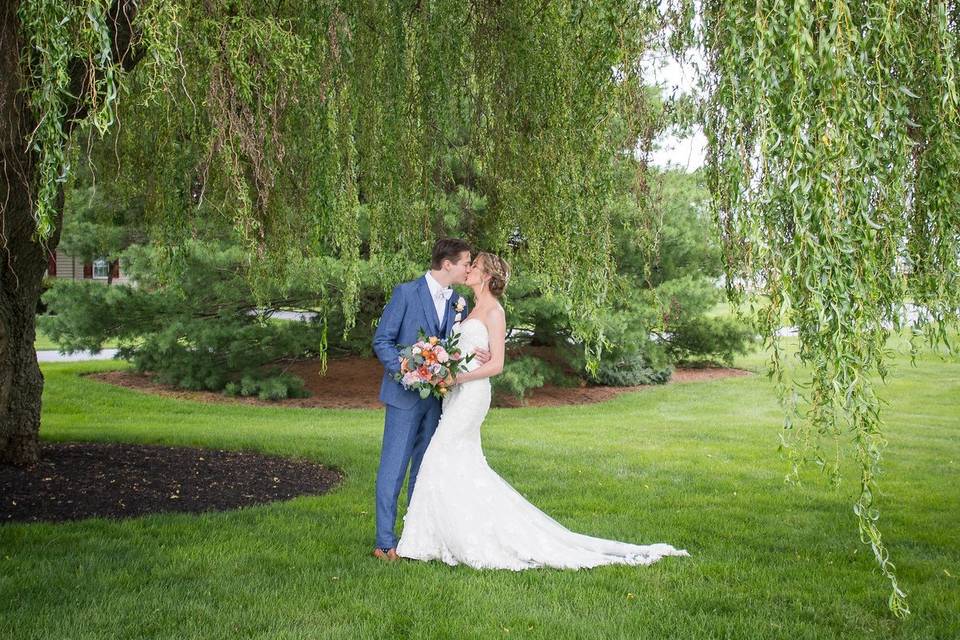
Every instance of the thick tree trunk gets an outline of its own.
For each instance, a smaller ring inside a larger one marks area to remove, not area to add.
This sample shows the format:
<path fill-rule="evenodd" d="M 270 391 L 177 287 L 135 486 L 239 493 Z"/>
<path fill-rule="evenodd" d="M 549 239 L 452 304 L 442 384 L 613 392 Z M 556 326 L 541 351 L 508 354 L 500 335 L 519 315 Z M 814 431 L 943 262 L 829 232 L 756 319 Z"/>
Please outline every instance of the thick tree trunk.
<path fill-rule="evenodd" d="M 0 397 L 0 463 L 32 465 L 38 458 L 41 399 L 43 383 L 34 348 L 36 312 L 42 280 L 52 253 L 59 242 L 64 200 L 62 186 L 56 204 L 55 231 L 44 244 L 35 241 L 34 205 L 37 194 L 36 157 L 30 148 L 29 136 L 37 124 L 24 91 L 20 57 L 26 40 L 17 17 L 18 9 L 24 0 L 0 0 L 0 263 Z M 107 15 L 111 38 L 112 57 L 123 70 L 132 70 L 144 53 L 135 50 L 136 36 L 132 23 L 137 6 L 136 0 L 113 0 Z M 92 77 L 84 59 L 77 59 L 71 66 L 71 94 L 78 98 L 67 106 L 65 129 L 69 133 L 88 111 L 90 104 L 85 98 L 86 87 Z"/>
<path fill-rule="evenodd" d="M 41 283 L 49 262 L 49 256 L 59 240 L 59 219 L 56 232 L 45 247 L 34 240 L 35 222 L 32 214 L 36 191 L 34 156 L 28 149 L 27 137 L 35 124 L 20 86 L 19 57 L 22 47 L 22 36 L 16 14 L 19 2 L 5 2 L 0 12 L 0 42 L 4 43 L 0 55 L 0 194 L 0 327 L 0 463 L 30 465 L 38 459 L 38 437 L 43 378 L 38 365 L 34 346 L 36 313 Z"/>
<path fill-rule="evenodd" d="M 6 246 L 2 254 L 3 264 L 0 279 L 0 462 L 23 466 L 33 464 L 37 459 L 43 377 L 39 368 L 34 345 L 36 312 L 42 280 L 48 263 L 48 250 L 32 239 L 35 227 L 30 204 L 30 192 L 7 183 L 0 176 L 0 193 L 10 193 L 2 216 Z M 58 240 L 56 236 L 50 239 L 48 246 L 52 250 Z"/>

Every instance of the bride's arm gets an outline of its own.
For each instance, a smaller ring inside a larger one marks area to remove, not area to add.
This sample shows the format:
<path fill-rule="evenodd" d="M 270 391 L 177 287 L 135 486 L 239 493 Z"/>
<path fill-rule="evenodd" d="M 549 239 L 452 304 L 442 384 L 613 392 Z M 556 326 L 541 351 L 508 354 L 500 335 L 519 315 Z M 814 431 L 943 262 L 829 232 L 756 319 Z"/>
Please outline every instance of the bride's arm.
<path fill-rule="evenodd" d="M 505 354 L 505 337 L 506 331 L 504 310 L 499 306 L 489 312 L 484 322 L 488 329 L 490 360 L 473 370 L 459 374 L 456 379 L 456 384 L 462 384 L 469 381 L 497 375 L 503 370 Z"/>

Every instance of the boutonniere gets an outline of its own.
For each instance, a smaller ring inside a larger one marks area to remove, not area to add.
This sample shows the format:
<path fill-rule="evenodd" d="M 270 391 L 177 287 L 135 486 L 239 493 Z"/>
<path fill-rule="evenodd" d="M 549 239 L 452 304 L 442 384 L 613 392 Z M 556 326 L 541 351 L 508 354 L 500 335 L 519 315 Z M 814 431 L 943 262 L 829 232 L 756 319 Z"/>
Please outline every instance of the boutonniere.
<path fill-rule="evenodd" d="M 461 295 L 457 300 L 454 306 L 456 313 L 454 320 L 454 329 L 458 328 L 462 318 L 462 312 L 466 306 L 466 301 Z"/>

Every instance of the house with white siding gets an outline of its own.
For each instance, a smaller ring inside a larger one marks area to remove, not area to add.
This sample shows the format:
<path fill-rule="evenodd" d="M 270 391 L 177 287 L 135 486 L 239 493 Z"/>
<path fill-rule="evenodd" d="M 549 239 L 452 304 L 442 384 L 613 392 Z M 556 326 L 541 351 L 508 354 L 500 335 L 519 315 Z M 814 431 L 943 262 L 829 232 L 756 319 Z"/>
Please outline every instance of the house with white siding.
<path fill-rule="evenodd" d="M 67 254 L 59 248 L 50 255 L 47 272 L 47 276 L 51 278 L 59 278 L 75 280 L 87 280 L 100 281 L 106 284 L 112 284 L 129 283 L 129 279 L 121 272 L 119 260 L 109 261 L 105 259 L 98 259 L 91 262 Z"/>

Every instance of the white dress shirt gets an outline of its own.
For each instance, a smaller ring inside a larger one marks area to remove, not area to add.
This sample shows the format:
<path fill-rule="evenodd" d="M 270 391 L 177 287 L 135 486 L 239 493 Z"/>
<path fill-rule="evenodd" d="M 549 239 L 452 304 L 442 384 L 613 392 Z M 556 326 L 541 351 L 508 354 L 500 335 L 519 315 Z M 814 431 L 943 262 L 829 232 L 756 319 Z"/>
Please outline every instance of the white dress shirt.
<path fill-rule="evenodd" d="M 438 321 L 438 326 L 442 325 L 445 315 L 447 302 L 454 291 L 449 287 L 445 287 L 435 280 L 435 279 L 428 270 L 425 276 L 428 287 L 436 309 Z"/>

